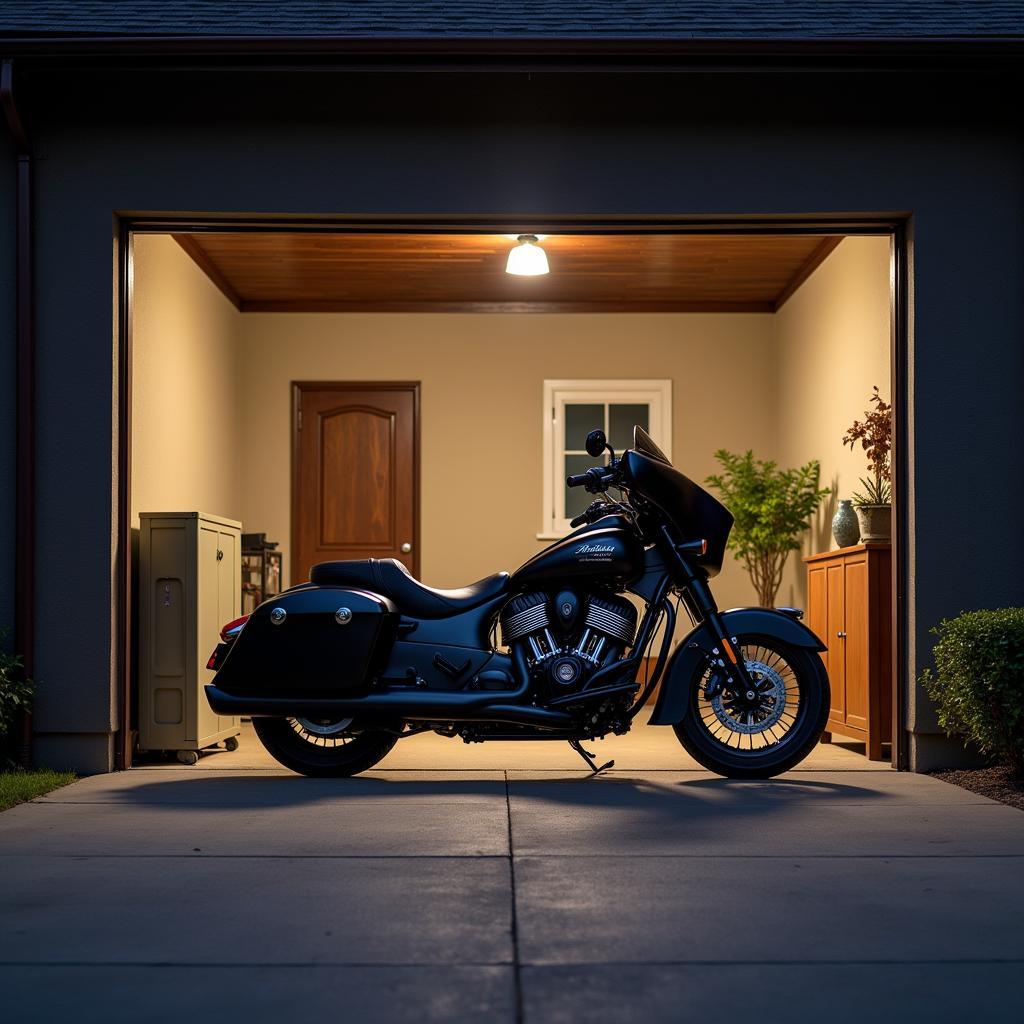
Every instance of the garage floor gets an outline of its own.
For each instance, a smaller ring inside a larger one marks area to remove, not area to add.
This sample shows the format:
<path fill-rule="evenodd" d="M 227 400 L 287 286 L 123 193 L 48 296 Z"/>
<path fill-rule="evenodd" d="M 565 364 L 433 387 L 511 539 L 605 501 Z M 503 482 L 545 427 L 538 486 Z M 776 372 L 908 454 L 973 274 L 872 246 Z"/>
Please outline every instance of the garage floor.
<path fill-rule="evenodd" d="M 498 742 L 465 744 L 462 740 L 426 733 L 400 741 L 378 767 L 387 770 L 504 770 L 508 769 L 561 770 L 587 770 L 584 761 L 564 742 Z M 647 710 L 641 713 L 643 720 L 624 736 L 615 736 L 585 744 L 601 764 L 613 758 L 618 770 L 661 771 L 697 770 L 701 767 L 688 756 L 669 727 L 653 727 L 646 725 Z M 220 747 L 204 752 L 196 769 L 267 769 L 280 767 L 261 746 L 249 722 L 243 722 L 239 749 L 230 753 Z M 805 769 L 871 771 L 889 770 L 888 762 L 870 762 L 863 756 L 864 744 L 837 738 L 835 743 L 819 745 L 801 767 Z M 173 757 L 144 757 L 138 767 L 182 767 Z"/>
<path fill-rule="evenodd" d="M 158 767 L 87 779 L 0 815 L 0 988 L 11 1021 L 369 1021 L 608 1022 L 631 1021 L 811 1021 L 1019 1019 L 1019 981 L 1024 959 L 1024 814 L 926 777 L 891 772 L 839 746 L 819 748 L 802 770 L 771 782 L 739 784 L 688 767 L 669 732 L 651 729 L 594 746 L 622 768 L 591 780 L 554 744 L 508 744 L 512 751 L 420 738 L 396 750 L 379 770 L 354 780 L 307 780 L 268 766 L 248 743 L 236 754 L 210 755 L 194 768 Z"/>

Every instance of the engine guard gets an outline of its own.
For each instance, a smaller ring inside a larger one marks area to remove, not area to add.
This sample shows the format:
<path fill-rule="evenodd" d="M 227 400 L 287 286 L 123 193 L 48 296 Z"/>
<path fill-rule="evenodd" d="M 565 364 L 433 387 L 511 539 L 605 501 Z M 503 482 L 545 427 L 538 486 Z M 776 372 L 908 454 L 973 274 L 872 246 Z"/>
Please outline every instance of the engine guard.
<path fill-rule="evenodd" d="M 679 644 L 671 656 L 649 725 L 674 725 L 683 719 L 689 705 L 688 687 L 695 671 L 713 656 L 712 650 L 719 645 L 719 640 L 706 624 L 702 624 L 686 636 Z M 826 647 L 814 633 L 791 613 L 765 608 L 739 608 L 720 613 L 729 636 L 745 633 L 752 633 L 775 637 L 792 646 L 818 651 L 825 651 Z"/>

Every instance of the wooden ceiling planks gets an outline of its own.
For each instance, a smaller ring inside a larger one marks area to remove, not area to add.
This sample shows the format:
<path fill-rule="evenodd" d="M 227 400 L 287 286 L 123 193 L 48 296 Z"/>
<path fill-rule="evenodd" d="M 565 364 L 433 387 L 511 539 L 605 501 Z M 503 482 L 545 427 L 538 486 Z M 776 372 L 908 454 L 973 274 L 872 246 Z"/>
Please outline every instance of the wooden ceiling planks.
<path fill-rule="evenodd" d="M 504 267 L 514 237 L 484 234 L 209 232 L 173 236 L 223 293 L 242 311 L 303 312 L 489 311 L 498 312 L 771 312 L 778 308 L 841 240 L 841 236 L 778 234 L 621 234 L 553 235 L 541 240 L 552 270 L 549 275 L 527 278 L 505 274 Z"/>

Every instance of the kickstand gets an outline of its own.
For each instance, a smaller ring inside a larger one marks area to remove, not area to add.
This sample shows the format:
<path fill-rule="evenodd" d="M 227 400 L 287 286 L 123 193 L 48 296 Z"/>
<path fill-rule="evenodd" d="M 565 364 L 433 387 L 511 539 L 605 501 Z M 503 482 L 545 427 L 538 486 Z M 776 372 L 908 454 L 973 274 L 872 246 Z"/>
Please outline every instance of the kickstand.
<path fill-rule="evenodd" d="M 593 755 L 582 747 L 580 741 L 576 739 L 568 740 L 570 746 L 586 761 L 591 770 L 591 778 L 604 771 L 614 767 L 614 760 L 609 761 L 601 766 L 597 766 L 596 761 Z"/>

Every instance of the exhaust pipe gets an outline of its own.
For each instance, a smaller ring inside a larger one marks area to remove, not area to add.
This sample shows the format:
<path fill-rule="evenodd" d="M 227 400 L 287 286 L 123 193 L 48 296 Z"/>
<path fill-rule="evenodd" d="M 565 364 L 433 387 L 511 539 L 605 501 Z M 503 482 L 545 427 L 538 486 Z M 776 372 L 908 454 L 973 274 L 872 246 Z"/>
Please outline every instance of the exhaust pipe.
<path fill-rule="evenodd" d="M 207 685 L 205 689 L 211 708 L 218 714 L 230 716 L 252 716 L 334 718 L 367 715 L 391 716 L 407 720 L 474 721 L 503 722 L 557 730 L 574 728 L 574 720 L 569 714 L 528 705 L 505 704 L 515 693 L 415 692 L 373 694 L 356 699 L 241 696 L 230 694 L 213 685 Z"/>

